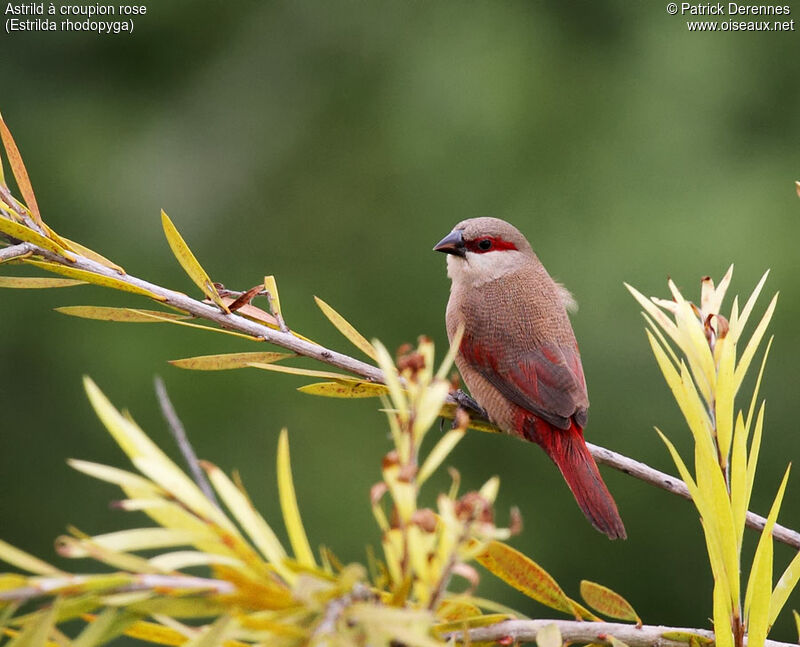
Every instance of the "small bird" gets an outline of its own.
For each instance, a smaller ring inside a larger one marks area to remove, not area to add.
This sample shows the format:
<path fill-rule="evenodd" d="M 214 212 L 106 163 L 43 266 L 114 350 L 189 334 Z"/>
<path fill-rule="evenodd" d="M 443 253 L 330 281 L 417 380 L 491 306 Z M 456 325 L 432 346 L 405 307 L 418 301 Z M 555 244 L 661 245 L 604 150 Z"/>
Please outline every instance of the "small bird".
<path fill-rule="evenodd" d="M 482 217 L 462 221 L 432 249 L 448 254 L 447 271 L 452 283 L 446 315 L 447 332 L 451 343 L 461 325 L 464 331 L 455 362 L 472 395 L 494 424 L 507 433 L 537 443 L 557 465 L 584 514 L 594 527 L 612 539 L 626 537 L 626 531 L 615 504 L 582 437 L 589 404 L 584 375 L 577 344 L 567 313 L 567 307 L 575 305 L 568 291 L 552 279 L 521 232 L 512 225 L 498 218 Z"/>

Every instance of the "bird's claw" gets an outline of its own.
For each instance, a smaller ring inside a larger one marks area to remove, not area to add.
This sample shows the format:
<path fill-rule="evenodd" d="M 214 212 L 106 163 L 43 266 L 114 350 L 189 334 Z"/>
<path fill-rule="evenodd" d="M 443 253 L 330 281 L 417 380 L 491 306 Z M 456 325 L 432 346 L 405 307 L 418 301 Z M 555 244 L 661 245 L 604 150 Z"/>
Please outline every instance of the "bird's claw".
<path fill-rule="evenodd" d="M 460 389 L 452 392 L 451 396 L 457 407 L 463 410 L 472 418 L 480 418 L 488 421 L 488 413 L 469 395 Z"/>

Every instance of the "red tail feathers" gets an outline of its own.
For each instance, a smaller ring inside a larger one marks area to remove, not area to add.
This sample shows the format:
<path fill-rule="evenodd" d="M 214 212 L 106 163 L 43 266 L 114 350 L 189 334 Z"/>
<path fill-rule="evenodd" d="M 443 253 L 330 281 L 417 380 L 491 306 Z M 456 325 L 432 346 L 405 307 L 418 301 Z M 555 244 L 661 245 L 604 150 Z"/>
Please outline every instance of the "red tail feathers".
<path fill-rule="evenodd" d="M 537 418 L 533 420 L 531 439 L 541 446 L 559 468 L 582 511 L 595 528 L 606 535 L 611 539 L 626 538 L 626 532 L 615 503 L 600 475 L 594 460 L 585 444 L 582 429 L 573 422 L 569 430 L 556 429 L 546 422 Z"/>

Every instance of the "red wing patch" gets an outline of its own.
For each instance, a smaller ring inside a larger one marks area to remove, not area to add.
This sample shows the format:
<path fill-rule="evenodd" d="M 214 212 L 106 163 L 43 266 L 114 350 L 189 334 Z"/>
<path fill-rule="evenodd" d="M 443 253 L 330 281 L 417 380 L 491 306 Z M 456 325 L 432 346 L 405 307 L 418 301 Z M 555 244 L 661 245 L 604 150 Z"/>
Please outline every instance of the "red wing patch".
<path fill-rule="evenodd" d="M 474 338 L 465 336 L 461 343 L 461 353 L 465 360 L 506 397 L 517 405 L 561 429 L 569 429 L 572 418 L 581 427 L 585 426 L 588 401 L 580 358 L 576 350 L 552 344 L 529 350 L 515 357 L 506 349 L 489 348 L 475 343 Z"/>

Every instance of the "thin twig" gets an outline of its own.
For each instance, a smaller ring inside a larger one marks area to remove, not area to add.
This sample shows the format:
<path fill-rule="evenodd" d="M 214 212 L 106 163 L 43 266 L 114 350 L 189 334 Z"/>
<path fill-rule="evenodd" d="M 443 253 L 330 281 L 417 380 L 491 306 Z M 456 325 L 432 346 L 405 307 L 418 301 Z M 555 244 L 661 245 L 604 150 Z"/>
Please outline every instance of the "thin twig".
<path fill-rule="evenodd" d="M 632 624 L 554 620 L 545 620 L 510 620 L 489 626 L 472 629 L 466 635 L 462 632 L 453 632 L 444 636 L 459 643 L 468 642 L 483 643 L 494 642 L 504 639 L 510 642 L 534 642 L 539 631 L 545 627 L 555 624 L 560 630 L 562 639 L 565 644 L 575 643 L 612 644 L 609 635 L 631 647 L 687 647 L 687 642 L 663 637 L 672 633 L 695 634 L 714 640 L 715 636 L 712 631 L 702 629 L 646 625 L 638 627 Z M 796 647 L 796 643 L 789 643 L 767 640 L 764 647 Z"/>
<path fill-rule="evenodd" d="M 190 470 L 195 481 L 205 496 L 220 510 L 220 505 L 204 471 L 200 467 L 198 459 L 185 431 L 184 427 L 169 397 L 164 383 L 159 375 L 154 378 L 155 389 L 161 410 L 169 429 L 181 452 Z"/>
<path fill-rule="evenodd" d="M 324 347 L 296 336 L 292 333 L 274 329 L 234 313 L 225 313 L 215 306 L 191 298 L 180 292 L 170 290 L 128 274 L 122 274 L 99 263 L 78 254 L 75 261 L 71 261 L 58 254 L 31 244 L 37 255 L 55 263 L 90 272 L 145 289 L 155 295 L 164 304 L 184 311 L 194 316 L 217 324 L 226 329 L 239 332 L 289 350 L 295 353 L 341 369 L 375 383 L 385 383 L 382 371 L 377 367 L 344 354 Z M 685 498 L 690 498 L 685 486 L 680 480 L 620 454 L 595 445 L 587 444 L 596 461 L 606 465 Z M 772 536 L 777 540 L 800 550 L 800 533 L 776 524 Z M 762 530 L 766 522 L 764 517 L 748 511 L 746 519 L 747 526 L 756 530 Z M 448 401 L 458 404 L 451 396 Z"/>
<path fill-rule="evenodd" d="M 35 252 L 37 248 L 30 243 L 24 242 L 0 249 L 0 263 L 6 262 L 22 256 L 30 255 Z"/>

